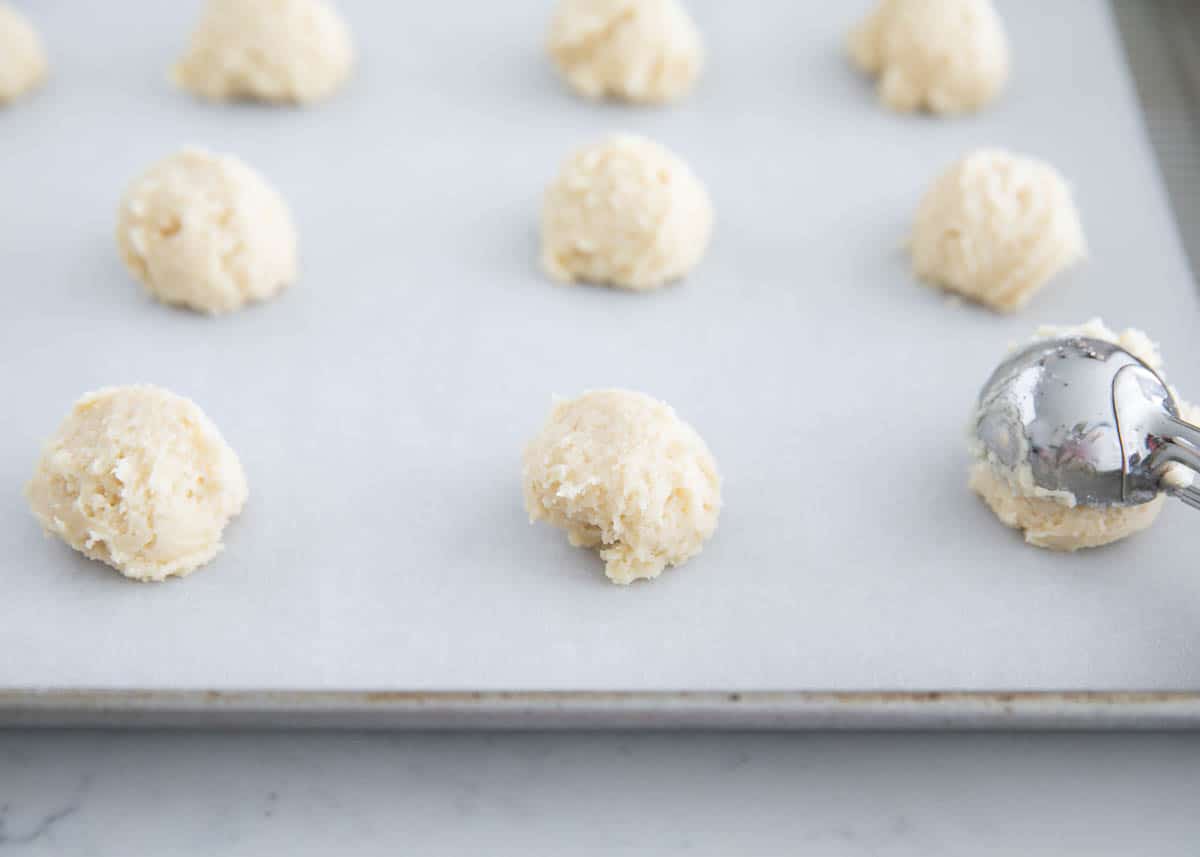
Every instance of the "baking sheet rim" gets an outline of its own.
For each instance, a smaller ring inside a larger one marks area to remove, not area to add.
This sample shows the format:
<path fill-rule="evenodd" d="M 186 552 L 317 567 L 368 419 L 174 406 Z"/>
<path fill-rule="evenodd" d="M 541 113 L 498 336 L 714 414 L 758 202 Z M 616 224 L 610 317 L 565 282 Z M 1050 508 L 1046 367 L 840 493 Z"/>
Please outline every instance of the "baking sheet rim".
<path fill-rule="evenodd" d="M 1155 730 L 1200 728 L 1200 691 L 643 691 L 266 691 L 29 689 L 0 691 L 0 727 L 305 728 L 396 729 L 547 729 L 910 730 Z"/>

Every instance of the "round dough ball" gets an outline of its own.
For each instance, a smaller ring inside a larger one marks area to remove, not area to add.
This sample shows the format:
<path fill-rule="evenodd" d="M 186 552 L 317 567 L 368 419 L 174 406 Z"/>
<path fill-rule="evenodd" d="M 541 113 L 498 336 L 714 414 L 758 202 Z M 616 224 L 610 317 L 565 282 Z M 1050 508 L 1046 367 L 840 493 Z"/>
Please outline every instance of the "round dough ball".
<path fill-rule="evenodd" d="M 42 43 L 30 22 L 15 7 L 0 1 L 0 106 L 13 101 L 37 87 L 46 77 L 48 66 Z"/>
<path fill-rule="evenodd" d="M 1125 538 L 1150 526 L 1161 512 L 1166 497 L 1162 495 L 1147 503 L 1126 507 L 1109 507 L 1069 506 L 1052 499 L 1015 494 L 1009 481 L 998 475 L 988 463 L 976 461 L 969 471 L 969 488 L 980 496 L 1002 523 L 1023 532 L 1027 543 L 1060 552 L 1100 546 Z"/>
<path fill-rule="evenodd" d="M 657 577 L 667 565 L 677 566 L 698 553 L 716 529 L 721 503 L 719 477 L 715 461 L 701 437 L 667 405 L 641 393 L 611 390 L 586 393 L 576 399 L 557 402 L 541 431 L 526 448 L 523 459 L 524 502 L 532 523 L 543 519 L 565 530 L 571 545 L 597 549 L 606 563 L 606 577 L 618 584 Z"/>
<path fill-rule="evenodd" d="M 918 206 L 910 246 L 914 271 L 919 278 L 1004 312 L 1017 309 L 1054 276 L 1084 257 L 1086 250 L 1082 226 L 1068 187 L 1053 166 L 998 150 L 978 150 L 957 163 L 935 181 Z"/>
<path fill-rule="evenodd" d="M 687 274 L 700 260 L 708 246 L 714 216 L 711 201 L 703 185 L 682 160 L 663 147 L 637 136 L 620 135 L 578 151 L 569 157 L 546 192 L 542 212 L 542 265 L 548 274 L 561 282 L 583 281 L 637 290 L 654 289 Z"/>
<path fill-rule="evenodd" d="M 884 105 L 904 113 L 922 109 L 943 115 L 975 110 L 992 100 L 1006 84 L 1009 73 L 1009 51 L 1003 25 L 990 0 L 881 0 L 874 12 L 849 35 L 850 56 L 860 69 L 878 78 L 878 93 Z"/>
<path fill-rule="evenodd" d="M 552 20 L 547 40 L 547 49 L 554 64 L 575 91 L 588 98 L 612 97 L 634 102 L 666 102 L 681 98 L 693 85 L 703 65 L 703 44 L 698 30 L 679 0 L 562 0 Z"/>
<path fill-rule="evenodd" d="M 108 564 L 127 577 L 145 581 L 161 581 L 172 575 L 185 575 L 212 559 L 222 548 L 221 535 L 228 521 L 242 510 L 249 489 L 238 458 L 203 412 L 192 401 L 151 385 L 102 389 L 81 398 L 46 446 L 26 492 L 32 511 L 45 530 L 85 555 Z"/>
<path fill-rule="evenodd" d="M 1059 551 L 1068 551 L 1099 546 L 1123 539 L 1150 526 L 1162 510 L 1166 497 L 1162 495 L 1147 503 L 1131 506 L 1100 507 L 1077 505 L 1074 497 L 1067 492 L 1051 492 L 1036 486 L 1028 463 L 1015 472 L 988 455 L 973 438 L 970 444 L 973 459 L 969 473 L 969 488 L 979 495 L 1005 525 L 1023 531 L 1028 544 Z M 1117 344 L 1161 374 L 1162 360 L 1157 346 L 1141 331 L 1129 329 L 1119 334 L 1106 327 L 1100 319 L 1093 319 L 1082 325 L 1065 327 L 1045 326 L 1036 330 L 1035 339 L 1083 336 Z M 1190 405 L 1182 404 L 1186 417 L 1195 419 L 1196 411 Z M 1185 485 L 1187 473 L 1180 474 Z"/>
<path fill-rule="evenodd" d="M 297 236 L 289 210 L 281 197 L 257 172 L 232 156 L 218 156 L 199 149 L 186 149 L 155 165 L 130 185 L 120 206 L 117 235 L 120 254 L 133 275 L 160 301 L 214 314 L 236 310 L 248 302 L 271 298 L 295 280 L 297 272 Z"/>
<path fill-rule="evenodd" d="M 327 98 L 349 78 L 354 62 L 354 51 L 348 27 L 337 11 L 324 0 L 209 0 L 187 51 L 172 71 L 175 83 L 197 96 L 211 100 L 246 99 L 277 103 L 307 103 Z"/>

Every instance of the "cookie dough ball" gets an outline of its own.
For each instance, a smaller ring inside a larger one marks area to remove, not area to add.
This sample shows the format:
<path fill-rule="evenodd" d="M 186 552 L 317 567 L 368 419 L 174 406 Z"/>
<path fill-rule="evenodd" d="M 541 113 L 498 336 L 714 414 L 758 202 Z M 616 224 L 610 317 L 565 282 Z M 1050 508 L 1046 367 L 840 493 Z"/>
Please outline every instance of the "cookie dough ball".
<path fill-rule="evenodd" d="M 197 96 L 211 100 L 246 99 L 277 103 L 308 103 L 327 98 L 347 80 L 354 63 L 354 51 L 348 27 L 336 10 L 324 0 L 209 0 L 186 53 L 173 70 L 173 79 L 179 86 Z"/>
<path fill-rule="evenodd" d="M 30 22 L 15 7 L 0 1 L 0 107 L 15 100 L 35 88 L 45 79 L 48 67 L 42 43 Z"/>
<path fill-rule="evenodd" d="M 680 158 L 661 146 L 641 137 L 620 135 L 578 151 L 568 158 L 545 194 L 542 215 L 542 265 L 549 275 L 562 282 L 582 281 L 637 290 L 653 289 L 685 275 L 699 262 L 708 245 L 713 223 L 713 208 L 705 187 Z"/>
<path fill-rule="evenodd" d="M 909 112 L 922 109 L 943 115 L 975 110 L 990 102 L 1003 88 L 1009 76 L 1009 51 L 1003 26 L 990 0 L 881 0 L 874 12 L 849 35 L 850 56 L 859 68 L 878 79 L 878 93 L 883 103 L 894 111 Z"/>
<path fill-rule="evenodd" d="M 1117 541 L 1149 527 L 1158 517 L 1166 498 L 1162 495 L 1147 503 L 1126 507 L 1108 507 L 1070 506 L 1048 498 L 1026 496 L 1014 492 L 1011 483 L 999 475 L 986 463 L 976 462 L 969 472 L 969 488 L 982 498 L 1001 522 L 1024 533 L 1025 540 L 1032 545 L 1058 551 L 1069 551 L 1100 546 Z"/>
<path fill-rule="evenodd" d="M 979 150 L 962 159 L 937 179 L 921 201 L 917 211 L 910 244 L 914 272 L 921 279 L 1001 311 L 1017 310 L 1050 279 L 1085 256 L 1085 242 L 1082 226 L 1068 187 L 1056 170 L 1046 163 L 997 150 Z"/>
<path fill-rule="evenodd" d="M 547 42 L 549 56 L 575 92 L 590 98 L 612 97 L 634 102 L 665 102 L 678 99 L 691 89 L 703 65 L 703 48 L 700 33 L 679 0 L 562 0 L 552 20 Z"/>
<path fill-rule="evenodd" d="M 248 302 L 271 298 L 291 283 L 297 275 L 297 238 L 291 215 L 283 199 L 258 173 L 234 157 L 215 155 L 199 149 L 186 149 L 155 165 L 129 186 L 119 209 L 117 240 L 121 256 L 134 276 L 160 301 L 212 314 L 234 311 Z"/>
<path fill-rule="evenodd" d="M 1132 506 L 1095 507 L 1076 504 L 1074 497 L 1067 492 L 1050 492 L 1035 485 L 1028 463 L 1015 472 L 989 456 L 973 439 L 970 445 L 973 458 L 969 473 L 969 488 L 979 495 L 1005 525 L 1022 531 L 1028 544 L 1059 551 L 1071 551 L 1104 545 L 1125 538 L 1150 526 L 1160 514 L 1166 498 L 1163 494 L 1148 503 Z M 1082 325 L 1069 327 L 1046 326 L 1038 329 L 1035 339 L 1083 336 L 1117 344 L 1161 374 L 1162 360 L 1157 346 L 1141 331 L 1130 329 L 1118 334 L 1105 326 L 1101 320 L 1094 319 Z M 1193 419 L 1197 414 L 1192 406 L 1182 404 L 1186 416 Z M 1187 484 L 1187 472 L 1179 474 Z"/>
<path fill-rule="evenodd" d="M 571 545 L 597 549 L 606 563 L 606 574 L 614 583 L 627 584 L 637 579 L 657 577 L 667 565 L 677 566 L 698 553 L 716 529 L 721 504 L 720 480 L 714 459 L 700 436 L 667 405 L 641 393 L 613 390 L 586 393 L 577 399 L 556 402 L 545 425 L 525 450 L 523 461 L 524 500 L 532 523 L 543 519 L 565 530 Z"/>
<path fill-rule="evenodd" d="M 101 389 L 82 398 L 46 445 L 26 492 L 32 511 L 45 530 L 85 555 L 108 564 L 129 578 L 157 582 L 173 575 L 185 575 L 212 559 L 222 548 L 221 534 L 229 520 L 241 511 L 248 495 L 246 479 L 238 458 L 200 408 L 187 399 L 151 385 Z"/>

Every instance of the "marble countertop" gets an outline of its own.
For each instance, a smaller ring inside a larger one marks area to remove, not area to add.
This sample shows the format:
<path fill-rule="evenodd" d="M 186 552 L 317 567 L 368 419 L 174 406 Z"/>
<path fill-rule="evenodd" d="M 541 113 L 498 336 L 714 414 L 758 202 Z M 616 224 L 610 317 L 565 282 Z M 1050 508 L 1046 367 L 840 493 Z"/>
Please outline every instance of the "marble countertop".
<path fill-rule="evenodd" d="M 372 854 L 467 855 L 700 854 L 931 855 L 1195 855 L 1200 841 L 1200 735 L 961 735 L 517 734 L 179 733 L 0 731 L 0 853 L 18 855 L 285 855 Z"/>

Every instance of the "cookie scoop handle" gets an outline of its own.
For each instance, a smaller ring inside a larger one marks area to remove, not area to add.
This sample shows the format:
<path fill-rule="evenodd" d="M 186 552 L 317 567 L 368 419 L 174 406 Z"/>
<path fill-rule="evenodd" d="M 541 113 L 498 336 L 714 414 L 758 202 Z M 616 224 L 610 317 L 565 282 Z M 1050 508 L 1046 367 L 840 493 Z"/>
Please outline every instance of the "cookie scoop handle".
<path fill-rule="evenodd" d="M 1182 418 L 1173 394 L 1154 373 L 1143 367 L 1131 365 L 1120 370 L 1113 380 L 1113 405 L 1122 447 L 1124 471 L 1124 491 L 1127 498 L 1141 493 L 1162 491 L 1178 498 L 1194 508 L 1200 509 L 1200 428 Z"/>
<path fill-rule="evenodd" d="M 1162 443 L 1151 456 L 1150 465 L 1159 476 L 1159 485 L 1166 493 L 1181 500 L 1193 508 L 1200 509 L 1200 428 L 1176 417 L 1167 417 L 1168 427 L 1172 434 L 1163 438 Z M 1186 483 L 1180 479 L 1178 469 L 1168 476 L 1168 467 L 1174 464 L 1188 468 Z"/>

